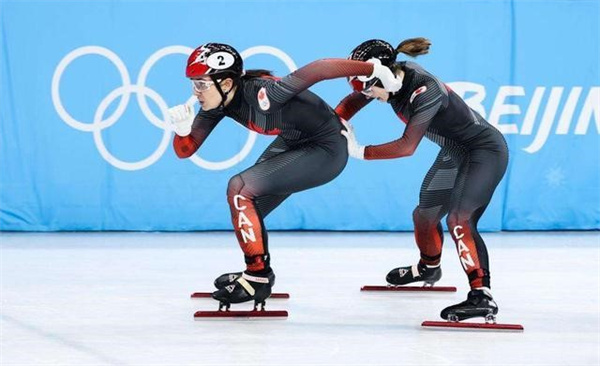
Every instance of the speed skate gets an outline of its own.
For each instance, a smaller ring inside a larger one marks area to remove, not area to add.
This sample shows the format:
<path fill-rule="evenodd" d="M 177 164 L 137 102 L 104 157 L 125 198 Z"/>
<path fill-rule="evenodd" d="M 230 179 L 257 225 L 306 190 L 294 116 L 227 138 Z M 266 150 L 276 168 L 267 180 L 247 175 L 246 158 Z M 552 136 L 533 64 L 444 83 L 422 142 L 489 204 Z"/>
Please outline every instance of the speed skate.
<path fill-rule="evenodd" d="M 450 321 L 425 321 L 421 323 L 422 327 L 430 329 L 463 330 L 487 330 L 524 332 L 524 327 L 519 324 L 509 324 L 495 323 L 495 316 L 494 319 L 488 321 L 487 318 L 485 323 Z"/>
<path fill-rule="evenodd" d="M 254 301 L 254 306 L 252 310 L 231 310 L 231 303 L 219 301 L 219 308 L 215 311 L 203 311 L 201 310 L 194 313 L 194 320 L 226 319 L 229 318 L 245 318 L 284 319 L 288 317 L 288 312 L 284 310 L 266 310 L 265 305 L 267 301 L 258 302 Z M 208 292 L 196 292 L 191 295 L 191 299 L 213 299 L 212 293 Z M 271 293 L 268 299 L 289 299 L 290 297 L 289 293 Z"/>
<path fill-rule="evenodd" d="M 366 285 L 361 287 L 360 291 L 375 292 L 434 292 L 455 292 L 457 291 L 456 287 L 450 286 L 437 286 L 425 284 L 421 286 L 406 286 L 384 285 Z"/>
<path fill-rule="evenodd" d="M 215 311 L 197 311 L 194 315 L 194 320 L 207 320 L 239 318 L 243 318 L 250 319 L 254 318 L 269 319 L 286 319 L 289 313 L 285 310 L 265 310 L 266 301 L 261 302 L 254 302 L 254 306 L 252 310 L 230 310 L 231 303 L 219 302 L 219 308 Z"/>
<path fill-rule="evenodd" d="M 519 331 L 524 331 L 523 326 L 518 324 L 500 324 L 496 322 L 496 316 L 498 312 L 498 307 L 491 294 L 489 288 L 475 288 L 469 292 L 467 296 L 467 300 L 457 304 L 449 306 L 442 310 L 440 316 L 448 321 L 426 321 L 422 323 L 422 327 L 431 328 L 486 330 Z M 482 318 L 486 321 L 482 323 L 462 322 L 472 318 Z"/>
<path fill-rule="evenodd" d="M 211 293 L 203 292 L 198 292 L 191 295 L 192 298 L 209 298 L 219 301 L 219 306 L 217 311 L 197 311 L 194 315 L 194 320 L 211 319 L 242 318 L 285 319 L 288 315 L 287 311 L 283 310 L 266 310 L 266 299 L 288 299 L 290 294 L 284 293 L 272 293 L 271 289 L 275 281 L 275 274 L 271 271 L 264 276 L 254 276 L 244 272 L 229 273 L 219 276 L 214 283 L 217 291 Z M 231 304 L 253 303 L 254 303 L 253 310 L 230 310 Z"/>
<path fill-rule="evenodd" d="M 442 273 L 440 266 L 428 266 L 422 263 L 415 265 L 396 268 L 392 270 L 387 274 L 386 279 L 387 285 L 383 286 L 373 286 L 369 285 L 361 287 L 361 291 L 380 291 L 403 292 L 457 292 L 456 287 L 446 286 L 435 286 L 435 283 L 440 280 Z M 423 286 L 406 286 L 416 282 L 423 282 Z"/>
<path fill-rule="evenodd" d="M 192 293 L 190 297 L 193 299 L 208 298 L 212 298 L 212 293 L 210 292 L 194 292 L 196 293 Z M 273 293 L 268 297 L 271 299 L 289 299 L 290 297 L 289 293 Z"/>

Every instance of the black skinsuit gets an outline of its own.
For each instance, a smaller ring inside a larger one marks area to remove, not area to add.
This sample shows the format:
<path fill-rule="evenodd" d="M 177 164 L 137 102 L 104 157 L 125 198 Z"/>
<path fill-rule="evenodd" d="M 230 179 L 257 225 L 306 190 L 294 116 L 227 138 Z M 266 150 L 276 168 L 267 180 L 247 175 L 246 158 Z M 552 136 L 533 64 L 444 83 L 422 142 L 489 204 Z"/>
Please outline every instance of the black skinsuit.
<path fill-rule="evenodd" d="M 416 241 L 421 253 L 421 261 L 426 264 L 437 265 L 441 256 L 443 233 L 440 221 L 446 214 L 449 231 L 456 243 L 461 263 L 473 288 L 490 287 L 488 255 L 486 247 L 477 229 L 477 223 L 490 201 L 494 191 L 504 174 L 508 163 L 508 151 L 505 139 L 501 133 L 476 112 L 469 108 L 461 98 L 434 76 L 413 62 L 402 62 L 395 65 L 405 72 L 402 88 L 387 100 L 397 116 L 407 124 L 402 137 L 389 143 L 365 147 L 365 159 L 389 159 L 412 155 L 422 138 L 426 137 L 440 146 L 441 150 L 425 178 L 420 191 L 419 204 L 413 212 Z M 355 92 L 343 99 L 335 110 L 341 117 L 347 120 L 372 100 L 360 93 Z"/>
<path fill-rule="evenodd" d="M 278 136 L 253 166 L 231 178 L 228 185 L 227 196 L 231 211 L 233 225 L 240 245 L 244 253 L 248 271 L 257 274 L 269 271 L 269 260 L 266 231 L 262 219 L 293 193 L 322 185 L 330 181 L 340 174 L 347 162 L 348 156 L 346 140 L 340 133 L 342 126 L 334 110 L 316 95 L 306 89 L 320 80 L 357 75 L 370 75 L 373 71 L 373 64 L 341 59 L 328 59 L 314 62 L 281 79 L 269 77 L 242 78 L 230 103 L 226 107 L 199 112 L 194 121 L 191 134 L 184 137 L 176 136 L 174 142 L 175 151 L 179 157 L 189 157 L 197 150 L 217 124 L 225 117 L 229 117 L 247 128 L 263 134 Z"/>

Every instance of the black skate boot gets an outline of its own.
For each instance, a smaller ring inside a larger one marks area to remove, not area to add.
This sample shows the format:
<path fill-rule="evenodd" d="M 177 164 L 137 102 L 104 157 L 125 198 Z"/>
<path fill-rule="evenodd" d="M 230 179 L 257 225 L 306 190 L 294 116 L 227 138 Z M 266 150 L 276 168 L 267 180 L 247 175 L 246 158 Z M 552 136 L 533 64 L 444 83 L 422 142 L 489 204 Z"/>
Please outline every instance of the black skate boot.
<path fill-rule="evenodd" d="M 439 265 L 435 267 L 430 267 L 422 263 L 416 265 L 396 268 L 387 273 L 386 280 L 390 285 L 398 286 L 399 285 L 404 285 L 415 282 L 423 281 L 425 286 L 433 286 L 435 282 L 440 281 L 442 274 L 441 268 Z"/>
<path fill-rule="evenodd" d="M 215 288 L 220 289 L 221 289 L 231 284 L 236 281 L 236 280 L 242 276 L 243 272 L 235 272 L 233 273 L 226 273 L 218 277 L 214 280 L 214 284 Z M 274 280 L 273 278 L 273 282 L 271 286 L 274 286 Z"/>
<path fill-rule="evenodd" d="M 475 317 L 484 317 L 487 324 L 488 323 L 496 323 L 496 318 L 495 316 L 498 312 L 498 308 L 490 293 L 487 290 L 481 289 L 472 290 L 468 293 L 467 300 L 458 304 L 450 306 L 442 310 L 441 315 L 442 318 L 450 321 L 456 322 Z"/>
<path fill-rule="evenodd" d="M 218 289 L 221 289 L 231 284 L 236 280 L 241 277 L 243 272 L 236 272 L 234 273 L 226 273 L 216 278 L 214 282 L 214 286 Z"/>
<path fill-rule="evenodd" d="M 275 281 L 275 275 L 271 269 L 267 274 L 258 276 L 249 274 L 247 271 L 243 272 L 241 276 L 236 279 L 231 283 L 212 293 L 212 297 L 217 300 L 222 304 L 227 306 L 233 303 L 240 303 L 254 300 L 255 305 L 264 303 L 265 299 L 271 295 L 271 289 Z"/>

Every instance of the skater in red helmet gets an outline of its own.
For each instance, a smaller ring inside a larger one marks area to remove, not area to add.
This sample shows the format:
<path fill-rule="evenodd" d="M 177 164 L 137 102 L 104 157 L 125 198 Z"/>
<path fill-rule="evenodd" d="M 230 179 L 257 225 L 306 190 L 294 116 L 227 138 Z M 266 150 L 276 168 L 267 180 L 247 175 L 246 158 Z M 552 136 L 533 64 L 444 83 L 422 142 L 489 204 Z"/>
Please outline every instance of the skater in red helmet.
<path fill-rule="evenodd" d="M 232 46 L 218 43 L 207 43 L 193 51 L 187 62 L 186 75 L 193 83 L 193 90 L 202 108 L 196 115 L 190 105 L 180 105 L 170 109 L 171 122 L 175 131 L 174 148 L 178 158 L 188 158 L 197 151 L 217 124 L 227 116 L 244 127 L 262 134 L 277 136 L 253 166 L 230 178 L 227 190 L 227 199 L 236 236 L 245 258 L 246 268 L 244 272 L 224 274 L 215 280 L 216 290 L 212 297 L 226 304 L 253 300 L 258 304 L 270 295 L 275 278 L 270 262 L 267 231 L 263 222 L 264 218 L 293 193 L 323 185 L 338 176 L 347 163 L 348 155 L 346 140 L 340 133 L 342 126 L 335 111 L 307 88 L 322 80 L 360 75 L 379 79 L 387 90 L 394 92 L 400 88 L 400 82 L 388 68 L 376 63 L 342 59 L 326 59 L 313 62 L 280 79 L 272 77 L 268 71 L 260 70 L 244 71 L 242 57 Z"/>
<path fill-rule="evenodd" d="M 399 138 L 384 144 L 363 146 L 358 143 L 351 125 L 343 120 L 348 130 L 341 131 L 347 138 L 350 157 L 367 160 L 400 158 L 412 155 L 424 136 L 442 148 L 422 183 L 418 205 L 413 212 L 415 239 L 420 252 L 420 260 L 416 265 L 396 268 L 389 272 L 385 280 L 392 285 L 402 285 L 421 281 L 431 285 L 441 278 L 440 262 L 443 238 L 441 219 L 447 215 L 446 222 L 451 235 L 456 244 L 460 261 L 469 281 L 471 289 L 465 302 L 448 307 L 441 312 L 442 319 L 459 320 L 488 315 L 494 316 L 498 310 L 490 291 L 490 277 L 487 248 L 477 229 L 477 225 L 506 169 L 508 161 L 508 151 L 505 139 L 501 133 L 476 112 L 467 106 L 463 100 L 441 81 L 414 62 L 397 62 L 396 57 L 400 52 L 413 57 L 428 53 L 431 43 L 425 37 L 404 40 L 397 48 L 382 40 L 370 40 L 362 43 L 353 50 L 349 59 L 360 61 L 376 59 L 402 80 L 402 88 L 396 92 L 390 92 L 383 89 L 380 80 L 358 76 L 349 78 L 353 92 L 341 101 L 335 110 L 342 119 L 348 120 L 374 99 L 390 104 L 394 112 L 406 125 L 403 135 Z"/>

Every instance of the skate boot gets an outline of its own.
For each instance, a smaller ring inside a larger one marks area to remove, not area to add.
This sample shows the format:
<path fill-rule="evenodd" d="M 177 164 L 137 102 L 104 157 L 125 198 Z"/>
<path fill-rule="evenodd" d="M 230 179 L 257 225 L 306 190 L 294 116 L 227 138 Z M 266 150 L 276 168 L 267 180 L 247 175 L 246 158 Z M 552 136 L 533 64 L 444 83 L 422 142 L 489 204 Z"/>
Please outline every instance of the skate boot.
<path fill-rule="evenodd" d="M 433 286 L 433 284 L 441 279 L 442 273 L 441 268 L 439 265 L 435 267 L 430 267 L 420 262 L 417 265 L 395 268 L 388 273 L 386 277 L 388 284 L 396 286 L 400 285 L 404 285 L 415 282 L 424 281 L 424 286 Z"/>
<path fill-rule="evenodd" d="M 236 280 L 241 277 L 243 272 L 236 272 L 234 273 L 226 273 L 216 278 L 214 282 L 214 286 L 218 289 L 221 289 L 231 284 Z"/>
<path fill-rule="evenodd" d="M 227 305 L 235 303 L 240 303 L 254 300 L 255 304 L 259 304 L 264 303 L 265 299 L 271 295 L 271 289 L 275 281 L 275 275 L 271 269 L 267 274 L 258 276 L 249 274 L 246 270 L 242 275 L 229 284 L 218 290 L 212 293 L 212 297 L 217 300 L 222 304 Z"/>
<path fill-rule="evenodd" d="M 456 322 L 475 317 L 484 317 L 487 324 L 488 323 L 496 323 L 496 318 L 495 316 L 498 312 L 498 308 L 489 291 L 484 289 L 475 289 L 477 290 L 472 290 L 468 293 L 467 300 L 458 304 L 450 306 L 442 310 L 441 315 L 442 318 L 453 322 Z"/>
<path fill-rule="evenodd" d="M 231 284 L 236 280 L 242 276 L 243 272 L 236 272 L 232 273 L 226 273 L 218 277 L 214 280 L 214 284 L 215 288 L 220 289 L 221 289 Z M 273 282 L 271 286 L 274 286 L 274 280 L 273 278 Z"/>

